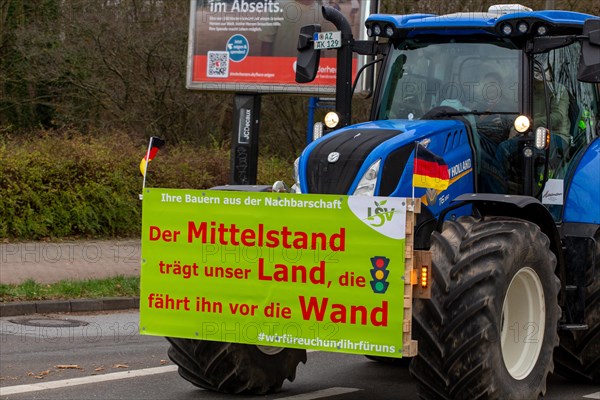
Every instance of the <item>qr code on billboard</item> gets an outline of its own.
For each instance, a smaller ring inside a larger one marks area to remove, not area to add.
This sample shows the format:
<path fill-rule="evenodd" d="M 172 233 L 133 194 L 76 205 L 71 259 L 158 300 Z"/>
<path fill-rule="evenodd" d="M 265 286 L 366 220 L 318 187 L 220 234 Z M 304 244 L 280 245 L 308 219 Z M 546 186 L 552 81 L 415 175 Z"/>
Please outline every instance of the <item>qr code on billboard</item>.
<path fill-rule="evenodd" d="M 207 73 L 207 77 L 219 78 L 223 78 L 228 77 L 229 69 L 229 53 L 226 51 L 208 51 Z"/>

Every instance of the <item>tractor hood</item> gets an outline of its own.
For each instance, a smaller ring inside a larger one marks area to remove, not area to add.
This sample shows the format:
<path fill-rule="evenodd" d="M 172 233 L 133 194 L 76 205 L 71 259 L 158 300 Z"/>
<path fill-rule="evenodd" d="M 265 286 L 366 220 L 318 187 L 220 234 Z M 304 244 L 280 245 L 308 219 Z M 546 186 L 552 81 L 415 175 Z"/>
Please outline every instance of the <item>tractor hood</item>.
<path fill-rule="evenodd" d="M 454 120 L 386 120 L 369 122 L 350 126 L 331 133 L 313 142 L 303 151 L 299 163 L 299 171 L 300 188 L 303 193 L 342 194 L 353 194 L 361 179 L 373 164 L 380 160 L 375 195 L 387 196 L 394 192 L 409 161 L 412 169 L 412 156 L 416 142 L 427 143 L 427 147 L 436 154 L 443 155 L 446 145 L 448 134 L 466 128 L 462 122 Z"/>

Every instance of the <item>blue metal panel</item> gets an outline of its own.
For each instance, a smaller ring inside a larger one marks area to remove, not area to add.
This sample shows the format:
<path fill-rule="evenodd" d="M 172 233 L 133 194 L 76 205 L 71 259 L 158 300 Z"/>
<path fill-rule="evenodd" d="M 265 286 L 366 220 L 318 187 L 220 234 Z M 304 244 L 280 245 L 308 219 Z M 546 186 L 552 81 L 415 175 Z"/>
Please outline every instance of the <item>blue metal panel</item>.
<path fill-rule="evenodd" d="M 441 131 L 445 131 L 453 129 L 458 129 L 464 125 L 457 121 L 445 120 L 433 121 L 417 120 L 413 121 L 403 120 L 384 120 L 380 121 L 372 121 L 346 127 L 331 133 L 311 143 L 302 153 L 300 161 L 300 170 L 301 190 L 305 193 L 308 189 L 306 186 L 307 179 L 306 174 L 307 168 L 308 156 L 312 151 L 322 140 L 326 140 L 333 135 L 337 135 L 349 129 L 382 130 L 396 130 L 404 132 L 383 143 L 372 151 L 363 164 L 357 175 L 349 192 L 353 193 L 360 179 L 370 165 L 378 159 L 386 156 L 392 151 L 405 145 L 413 143 L 418 140 L 422 140 L 426 137 L 433 136 Z"/>
<path fill-rule="evenodd" d="M 416 14 L 400 15 L 378 14 L 372 14 L 368 17 L 367 22 L 372 21 L 379 21 L 383 23 L 389 23 L 399 28 L 403 28 L 405 24 L 412 20 L 422 20 L 429 17 L 435 17 L 435 14 Z"/>
<path fill-rule="evenodd" d="M 589 146 L 577 165 L 565 197 L 565 207 L 563 217 L 563 222 L 575 222 L 600 224 L 600 138 L 596 138 Z"/>
<path fill-rule="evenodd" d="M 582 26 L 586 19 L 599 17 L 594 15 L 565 11 L 535 11 L 531 12 L 518 12 L 504 15 L 489 13 L 461 13 L 438 16 L 429 14 L 394 15 L 380 14 L 373 14 L 367 19 L 367 23 L 377 22 L 393 24 L 397 29 L 406 30 L 410 30 L 459 28 L 463 29 L 468 28 L 477 28 L 489 30 L 498 24 L 508 20 L 523 19 L 538 19 L 556 25 Z M 451 31 L 437 32 L 451 35 L 457 32 L 450 30 Z"/>
<path fill-rule="evenodd" d="M 598 16 L 575 12 L 567 11 L 534 11 L 532 12 L 522 12 L 504 15 L 498 18 L 497 22 L 500 23 L 507 20 L 513 20 L 517 18 L 521 19 L 528 18 L 534 18 L 558 25 L 579 25 L 583 26 L 584 21 L 590 18 L 598 18 Z"/>
<path fill-rule="evenodd" d="M 471 27 L 478 28 L 482 27 L 489 28 L 494 26 L 497 14 L 470 13 L 468 14 L 456 14 L 437 16 L 439 15 L 425 15 L 421 14 L 403 15 L 396 15 L 374 14 L 367 19 L 367 23 L 372 22 L 379 21 L 392 24 L 399 29 L 447 28 L 448 27 Z"/>
<path fill-rule="evenodd" d="M 379 159 L 384 159 L 395 150 L 408 145 L 414 146 L 414 143 L 429 138 L 433 141 L 427 147 L 433 152 L 439 155 L 443 154 L 444 141 L 438 139 L 443 137 L 445 141 L 446 136 L 444 133 L 464 128 L 464 125 L 460 122 L 452 120 L 444 120 L 428 121 L 420 120 L 416 121 L 400 120 L 389 120 L 385 121 L 375 121 L 371 123 L 367 123 L 365 127 L 383 129 L 397 129 L 404 132 L 400 135 L 396 136 L 376 147 L 365 161 L 359 171 L 355 180 L 350 188 L 349 193 L 353 193 L 357 186 L 361 178 L 367 170 L 369 166 Z M 378 194 L 380 178 L 375 193 Z M 399 194 L 392 193 L 390 196 L 399 196 Z M 380 174 L 383 169 L 381 167 Z M 412 183 L 408 187 L 412 187 Z"/>
<path fill-rule="evenodd" d="M 459 195 L 474 192 L 474 166 L 471 148 L 468 142 L 467 132 L 463 124 L 459 122 L 460 126 L 445 130 L 445 132 L 439 130 L 431 135 L 426 135 L 433 141 L 426 147 L 437 155 L 443 157 L 449 168 L 450 185 L 446 190 L 439 192 L 415 187 L 415 197 L 421 199 L 423 205 L 429 208 L 433 215 L 437 216 L 444 209 Z M 414 162 L 414 153 L 409 160 L 400 180 L 398 188 L 390 195 L 400 197 L 412 197 L 412 182 Z M 457 137 L 453 146 L 446 146 L 447 133 L 456 132 Z"/>
<path fill-rule="evenodd" d="M 404 132 L 376 147 L 364 161 L 348 193 L 353 193 L 360 179 L 371 165 L 379 159 L 385 160 L 387 155 L 404 146 L 414 146 L 415 141 L 430 140 L 427 148 L 435 154 L 443 157 L 450 169 L 450 178 L 452 183 L 448 189 L 439 193 L 430 192 L 428 197 L 426 188 L 415 188 L 415 197 L 422 199 L 424 205 L 428 207 L 434 215 L 438 215 L 457 196 L 464 193 L 472 193 L 474 189 L 474 175 L 471 149 L 469 145 L 465 127 L 462 122 L 454 120 L 385 120 L 368 122 L 341 129 L 310 144 L 303 152 L 300 163 L 300 172 L 301 188 L 303 192 L 307 192 L 306 181 L 306 175 L 308 156 L 313 149 L 320 141 L 349 129 L 389 130 L 394 129 Z M 390 196 L 412 197 L 412 180 L 414 156 L 412 154 L 406 166 L 396 189 Z M 456 135 L 453 146 L 447 146 L 447 139 L 450 134 Z M 379 182 L 374 193 L 378 194 L 379 188 Z"/>

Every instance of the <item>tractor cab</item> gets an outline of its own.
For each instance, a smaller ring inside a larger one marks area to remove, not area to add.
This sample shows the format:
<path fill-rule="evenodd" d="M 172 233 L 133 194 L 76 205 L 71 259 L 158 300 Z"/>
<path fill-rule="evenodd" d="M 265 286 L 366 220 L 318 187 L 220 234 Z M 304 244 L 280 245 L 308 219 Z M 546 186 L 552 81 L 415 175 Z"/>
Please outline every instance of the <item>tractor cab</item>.
<path fill-rule="evenodd" d="M 390 50 L 377 92 L 372 120 L 460 119 L 468 126 L 476 155 L 477 191 L 489 193 L 541 195 L 541 188 L 548 179 L 564 179 L 581 150 L 597 136 L 598 95 L 594 85 L 577 79 L 581 47 L 579 42 L 537 53 L 531 51 L 541 34 L 548 35 L 551 29 L 540 23 L 523 21 L 513 27 L 507 21 L 503 32 L 511 30 L 524 33 L 518 36 L 492 34 L 468 30 L 432 32 L 390 38 Z M 369 33 L 379 29 L 375 16 L 369 25 Z M 482 19 L 490 19 L 489 15 L 482 15 Z M 567 28 L 562 33 L 570 33 Z"/>
<path fill-rule="evenodd" d="M 535 11 L 518 5 L 493 6 L 485 13 L 462 13 L 440 16 L 428 14 L 396 15 L 373 14 L 367 19 L 366 27 L 371 46 L 349 38 L 349 46 L 355 52 L 377 56 L 381 62 L 370 119 L 387 130 L 396 129 L 398 133 L 414 132 L 403 140 L 387 137 L 388 145 L 394 140 L 399 148 L 415 141 L 431 142 L 431 151 L 452 161 L 459 148 L 470 147 L 470 155 L 456 155 L 456 163 L 468 161 L 473 167 L 472 187 L 458 189 L 465 192 L 524 195 L 541 199 L 547 184 L 555 191 L 573 170 L 586 147 L 598 136 L 598 88 L 595 83 L 600 80 L 600 18 L 586 14 L 558 11 Z M 310 80 L 315 61 L 315 50 L 299 43 L 298 74 L 303 74 L 305 81 Z M 368 195 L 410 195 L 401 177 L 395 177 L 392 190 L 382 191 L 385 182 L 379 182 Z M 338 85 L 337 111 L 340 115 L 338 129 L 349 123 L 346 102 L 351 95 Z M 440 125 L 430 124 L 428 129 L 418 122 L 458 120 L 464 125 L 464 134 L 448 135 L 456 126 L 449 124 L 433 132 Z M 396 168 L 402 168 L 397 158 L 384 157 L 379 168 L 384 171 L 388 162 L 396 162 Z M 561 219 L 561 204 L 548 204 L 555 219 Z M 320 147 L 313 142 L 314 147 L 309 146 L 303 155 L 316 157 Z M 308 191 L 319 186 L 299 182 L 298 187 Z M 360 194 L 355 190 L 360 181 L 346 188 L 350 194 Z M 355 158 L 366 169 L 370 160 Z M 404 166 L 410 160 L 404 156 Z M 338 54 L 338 63 L 344 61 Z"/>

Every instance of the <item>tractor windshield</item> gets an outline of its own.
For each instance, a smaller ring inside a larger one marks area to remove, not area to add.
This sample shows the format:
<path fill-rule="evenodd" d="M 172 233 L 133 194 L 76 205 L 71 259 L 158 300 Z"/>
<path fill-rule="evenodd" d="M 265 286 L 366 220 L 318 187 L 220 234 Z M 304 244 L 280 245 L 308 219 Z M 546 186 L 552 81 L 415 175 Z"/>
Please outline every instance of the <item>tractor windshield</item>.
<path fill-rule="evenodd" d="M 480 37 L 458 42 L 455 38 L 444 41 L 420 40 L 408 40 L 398 43 L 391 52 L 383 79 L 376 110 L 376 119 L 407 119 L 459 118 L 469 124 L 474 135 L 480 164 L 479 190 L 486 192 L 506 193 L 510 189 L 506 187 L 507 170 L 498 164 L 498 152 L 502 150 L 500 144 L 508 139 L 513 131 L 514 121 L 523 108 L 520 102 L 522 52 L 509 41 L 501 39 L 484 40 Z"/>
<path fill-rule="evenodd" d="M 475 114 L 488 113 L 519 113 L 519 50 L 507 41 L 498 40 L 491 43 L 425 42 L 405 41 L 398 44 L 391 55 L 383 85 L 384 90 L 378 109 L 378 119 L 418 119 L 434 108 L 442 106 L 452 107 L 458 111 L 469 111 Z"/>
<path fill-rule="evenodd" d="M 426 42 L 413 40 L 399 43 L 392 52 L 384 80 L 383 91 L 378 108 L 378 119 L 419 119 L 432 109 L 442 106 L 451 107 L 458 111 L 470 112 L 474 114 L 493 113 L 518 113 L 520 109 L 518 96 L 520 51 L 507 41 L 481 42 Z"/>

